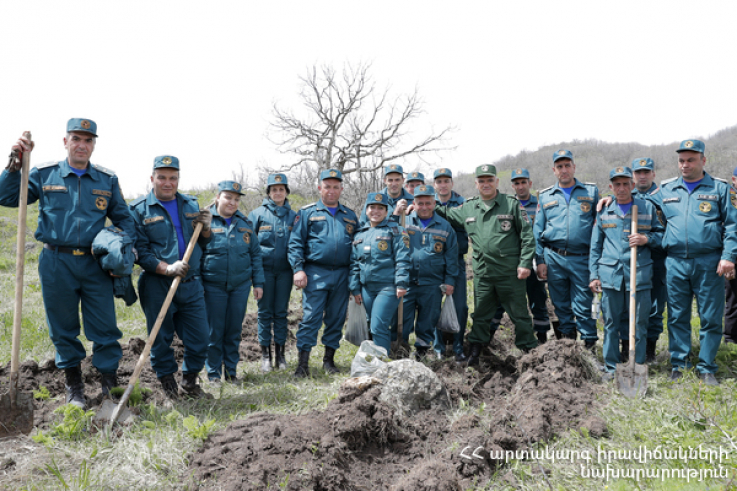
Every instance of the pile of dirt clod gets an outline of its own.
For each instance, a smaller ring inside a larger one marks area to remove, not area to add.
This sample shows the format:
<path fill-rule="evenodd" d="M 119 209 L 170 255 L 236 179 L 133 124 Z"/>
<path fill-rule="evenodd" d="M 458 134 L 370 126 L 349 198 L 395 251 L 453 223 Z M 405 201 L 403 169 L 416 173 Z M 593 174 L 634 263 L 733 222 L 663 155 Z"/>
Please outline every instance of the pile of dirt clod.
<path fill-rule="evenodd" d="M 596 375 L 581 347 L 570 339 L 550 342 L 519 358 L 487 351 L 482 355 L 481 370 L 468 370 L 451 362 L 434 362 L 431 366 L 443 382 L 454 404 L 463 399 L 476 408 L 454 421 L 453 412 L 429 408 L 406 419 L 379 399 L 381 388 L 375 386 L 363 393 L 344 390 L 324 410 L 299 416 L 261 413 L 237 422 L 210 436 L 190 460 L 193 488 L 233 490 L 247 489 L 382 490 L 402 491 L 467 489 L 476 478 L 481 482 L 492 475 L 504 462 L 496 452 L 525 449 L 534 442 L 544 441 L 565 430 L 585 426 L 592 436 L 600 436 L 607 430 L 604 422 L 587 415 L 586 408 L 593 402 L 597 387 L 593 381 Z"/>
<path fill-rule="evenodd" d="M 33 361 L 22 362 L 20 369 L 19 390 L 29 394 L 44 387 L 48 390 L 50 398 L 46 400 L 36 399 L 34 403 L 34 426 L 47 431 L 53 422 L 58 421 L 59 417 L 54 415 L 54 410 L 65 403 L 65 376 L 63 371 L 57 368 L 54 360 L 50 359 L 39 365 Z M 126 387 L 145 345 L 145 340 L 138 338 L 131 338 L 127 344 L 122 345 L 122 357 L 119 363 L 118 382 L 121 387 Z M 258 343 L 256 314 L 249 313 L 244 320 L 240 350 L 241 361 L 252 361 L 260 358 L 261 352 Z M 92 357 L 88 356 L 83 360 L 81 365 L 88 407 L 95 408 L 102 404 L 100 376 L 92 364 Z M 148 359 L 140 375 L 140 386 L 151 390 L 143 393 L 144 402 L 164 403 L 166 397 Z M 176 361 L 181 368 L 185 348 L 180 339 L 175 335 L 172 345 Z M 0 368 L 0 393 L 7 391 L 10 369 L 9 364 Z M 287 351 L 296 350 L 296 340 L 290 328 L 287 340 Z M 207 377 L 203 370 L 200 377 Z M 180 374 L 176 374 L 179 382 Z"/>
<path fill-rule="evenodd" d="M 258 322 L 256 313 L 247 313 L 244 319 L 242 333 L 242 338 L 239 350 L 241 361 L 257 361 L 261 359 L 261 349 L 258 338 Z M 301 315 L 293 319 L 288 316 L 288 330 L 285 350 L 288 352 L 296 349 L 296 338 L 295 333 L 298 326 Z"/>

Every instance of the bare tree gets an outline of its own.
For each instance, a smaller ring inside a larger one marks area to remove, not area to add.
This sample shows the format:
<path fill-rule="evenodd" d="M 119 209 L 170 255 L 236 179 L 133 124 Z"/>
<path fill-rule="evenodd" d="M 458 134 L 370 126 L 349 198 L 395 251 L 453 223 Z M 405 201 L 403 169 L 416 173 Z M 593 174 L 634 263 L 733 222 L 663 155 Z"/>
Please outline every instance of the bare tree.
<path fill-rule="evenodd" d="M 302 172 L 305 166 L 316 166 L 318 171 L 333 167 L 348 175 L 355 173 L 351 178 L 359 187 L 375 185 L 376 176 L 371 174 L 389 163 L 413 156 L 426 163 L 425 156 L 453 148 L 446 146 L 447 138 L 454 128 L 450 127 L 409 142 L 411 124 L 424 113 L 423 102 L 416 90 L 410 95 L 393 98 L 389 95 L 389 88 L 378 91 L 369 73 L 371 65 L 362 63 L 355 67 L 347 64 L 339 74 L 329 65 L 311 67 L 306 76 L 301 76 L 302 87 L 300 95 L 306 111 L 299 115 L 274 103 L 269 139 L 284 153 L 296 155 L 296 160 L 280 169 L 286 173 L 298 167 Z"/>

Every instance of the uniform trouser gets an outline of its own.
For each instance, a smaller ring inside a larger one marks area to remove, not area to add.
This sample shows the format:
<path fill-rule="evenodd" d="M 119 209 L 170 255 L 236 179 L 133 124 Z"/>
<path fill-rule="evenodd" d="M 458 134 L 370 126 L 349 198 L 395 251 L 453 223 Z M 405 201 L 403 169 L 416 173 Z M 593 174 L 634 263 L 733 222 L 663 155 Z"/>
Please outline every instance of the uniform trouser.
<path fill-rule="evenodd" d="M 370 320 L 370 325 L 373 341 L 376 345 L 384 348 L 390 353 L 391 335 L 391 326 L 392 318 L 396 316 L 398 307 L 400 300 L 396 295 L 396 288 L 392 286 L 376 289 L 370 289 L 362 285 L 361 291 L 363 300 L 367 314 Z"/>
<path fill-rule="evenodd" d="M 516 276 L 504 277 L 489 277 L 482 275 L 474 275 L 474 304 L 473 323 L 468 342 L 482 344 L 488 344 L 490 340 L 490 333 L 489 326 L 494 315 L 501 304 L 515 325 L 515 345 L 520 349 L 530 349 L 539 345 L 532 330 L 532 321 L 528 311 L 525 294 L 526 286 L 525 280 L 519 280 Z"/>
<path fill-rule="evenodd" d="M 301 351 L 310 351 L 317 343 L 317 336 L 320 328 L 324 322 L 325 326 L 322 337 L 322 343 L 327 347 L 337 350 L 340 345 L 342 330 L 346 317 L 349 298 L 348 277 L 348 267 L 333 269 L 322 267 L 308 262 L 304 268 L 308 281 L 307 285 L 303 290 L 303 319 L 299 326 L 297 333 L 297 348 Z"/>
<path fill-rule="evenodd" d="M 545 262 L 547 266 L 547 275 L 550 298 L 560 323 L 560 332 L 565 335 L 572 335 L 578 330 L 583 340 L 597 340 L 596 320 L 591 318 L 591 307 L 593 300 L 593 294 L 589 288 L 589 279 L 588 256 L 562 256 L 547 248 L 544 251 Z"/>
<path fill-rule="evenodd" d="M 207 354 L 206 367 L 209 379 L 220 378 L 222 366 L 224 365 L 226 374 L 235 376 L 239 358 L 239 348 L 241 340 L 242 327 L 251 286 L 251 282 L 247 281 L 230 292 L 223 287 L 205 282 L 203 286 L 209 329 L 209 342 Z"/>
<path fill-rule="evenodd" d="M 737 342 L 737 279 L 729 280 L 725 280 L 725 288 L 726 304 L 724 328 L 724 341 L 727 343 L 733 343 Z"/>
<path fill-rule="evenodd" d="M 275 344 L 285 345 L 288 332 L 288 323 L 287 319 L 289 302 L 293 283 L 293 274 L 291 269 L 280 271 L 264 270 L 265 280 L 262 299 L 258 300 L 258 338 L 260 346 L 270 346 L 272 341 L 272 324 L 273 326 L 273 336 Z"/>
<path fill-rule="evenodd" d="M 653 287 L 651 293 L 651 301 L 652 305 L 648 323 L 647 336 L 647 340 L 657 340 L 663 331 L 663 315 L 667 301 L 666 276 L 665 258 L 655 258 L 653 261 L 653 274 L 652 281 Z"/>
<path fill-rule="evenodd" d="M 205 364 L 209 339 L 209 332 L 203 287 L 199 277 L 180 283 L 164 318 L 151 350 L 151 365 L 158 378 L 177 372 L 178 368 L 171 345 L 175 331 L 184 346 L 183 373 L 199 373 Z M 155 323 L 173 280 L 172 278 L 143 272 L 139 279 L 139 293 L 141 305 L 147 321 L 147 329 L 150 334 Z"/>
<path fill-rule="evenodd" d="M 429 285 L 421 285 L 411 284 L 403 298 L 403 340 L 407 343 L 411 331 L 414 326 L 416 348 L 431 348 L 435 339 L 435 327 L 439 319 L 443 294 L 439 284 Z M 392 329 L 392 340 L 397 340 L 397 330 Z"/>
<path fill-rule="evenodd" d="M 625 290 L 624 280 L 619 290 L 604 288 L 602 298 L 602 311 L 604 318 L 604 330 L 603 355 L 606 371 L 611 372 L 616 371 L 616 364 L 620 362 L 620 340 L 626 341 L 629 347 L 629 322 L 630 292 Z M 646 360 L 646 345 L 648 321 L 651 309 L 651 289 L 636 291 L 635 335 L 636 339 L 635 362 L 642 365 Z"/>
<path fill-rule="evenodd" d="M 529 306 L 533 317 L 533 327 L 536 332 L 547 333 L 550 328 L 550 322 L 546 303 L 547 299 L 547 293 L 545 287 L 545 283 L 539 280 L 533 271 L 526 281 L 526 289 Z M 492 321 L 491 328 L 491 333 L 495 332 L 498 327 L 505 312 L 504 307 L 499 307 L 496 312 Z"/>
<path fill-rule="evenodd" d="M 695 296 L 700 317 L 700 350 L 697 368 L 700 373 L 714 373 L 718 370 L 715 359 L 722 335 L 722 318 L 725 304 L 723 279 L 717 275 L 716 270 L 721 257 L 719 253 L 692 259 L 687 259 L 671 256 L 666 257 L 669 310 L 668 329 L 672 368 L 676 370 L 690 368 L 689 356 L 691 349 L 691 328 L 692 298 Z"/>
<path fill-rule="evenodd" d="M 114 373 L 117 369 L 122 352 L 119 340 L 122 335 L 116 324 L 112 277 L 102 270 L 94 258 L 90 255 L 76 256 L 43 248 L 39 260 L 39 274 L 50 337 L 56 350 L 55 362 L 57 367 L 63 369 L 77 366 L 86 357 L 86 351 L 78 337 L 80 332 L 79 308 L 81 303 L 85 337 L 93 343 L 92 354 L 92 363 L 100 373 Z"/>

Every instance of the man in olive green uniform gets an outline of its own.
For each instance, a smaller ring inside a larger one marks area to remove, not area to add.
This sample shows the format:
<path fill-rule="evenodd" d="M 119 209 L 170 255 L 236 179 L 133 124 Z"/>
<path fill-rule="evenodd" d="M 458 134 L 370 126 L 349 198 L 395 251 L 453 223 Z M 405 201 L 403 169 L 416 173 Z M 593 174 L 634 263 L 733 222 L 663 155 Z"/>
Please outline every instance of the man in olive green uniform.
<path fill-rule="evenodd" d="M 447 219 L 453 227 L 464 227 L 473 244 L 474 305 L 473 324 L 468 338 L 471 344 L 471 354 L 468 365 L 478 365 L 482 347 L 490 341 L 490 333 L 488 327 L 500 305 L 505 309 L 516 328 L 516 347 L 527 352 L 538 344 L 533 332 L 532 321 L 527 308 L 526 280 L 531 273 L 535 247 L 535 242 L 527 214 L 516 198 L 497 191 L 498 182 L 495 165 L 481 165 L 476 170 L 476 186 L 480 194 L 455 208 L 436 207 L 436 212 Z"/>

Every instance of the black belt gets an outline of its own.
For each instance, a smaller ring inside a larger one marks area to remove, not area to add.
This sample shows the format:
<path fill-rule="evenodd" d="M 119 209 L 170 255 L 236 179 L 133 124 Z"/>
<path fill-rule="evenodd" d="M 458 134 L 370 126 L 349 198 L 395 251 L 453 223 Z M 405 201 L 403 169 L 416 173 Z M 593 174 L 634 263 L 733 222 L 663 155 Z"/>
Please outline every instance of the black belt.
<path fill-rule="evenodd" d="M 564 256 L 573 256 L 582 257 L 589 256 L 589 252 L 583 253 L 575 253 L 568 251 L 560 249 L 545 245 L 544 247 L 549 249 L 558 254 Z"/>
<path fill-rule="evenodd" d="M 88 255 L 92 255 L 91 249 L 86 249 L 73 248 L 58 246 L 46 243 L 44 243 L 44 248 L 54 251 L 57 251 L 61 253 L 71 254 L 77 256 Z"/>
<path fill-rule="evenodd" d="M 200 276 L 196 275 L 180 281 L 180 284 L 189 282 L 200 278 Z"/>

